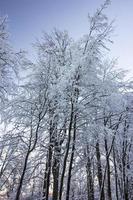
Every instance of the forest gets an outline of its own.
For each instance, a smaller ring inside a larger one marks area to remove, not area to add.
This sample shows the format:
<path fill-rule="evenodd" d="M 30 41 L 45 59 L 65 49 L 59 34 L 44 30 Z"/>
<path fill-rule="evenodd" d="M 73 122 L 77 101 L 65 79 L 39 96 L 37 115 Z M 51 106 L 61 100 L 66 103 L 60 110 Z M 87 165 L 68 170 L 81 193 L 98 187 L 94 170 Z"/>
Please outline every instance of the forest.
<path fill-rule="evenodd" d="M 112 37 L 114 30 L 113 22 L 109 20 L 105 12 L 111 1 L 107 0 L 96 10 L 93 16 L 88 15 L 88 33 L 75 40 L 69 36 L 68 32 L 55 29 L 50 33 L 43 33 L 41 38 L 38 38 L 34 43 L 33 47 L 36 52 L 36 60 L 30 59 L 25 51 L 21 50 L 17 53 L 9 42 L 10 35 L 8 31 L 8 20 L 4 15 L 0 19 L 0 200 L 133 200 L 133 81 L 126 78 L 127 72 L 117 68 L 117 60 L 110 57 L 110 46 L 113 42 Z"/>

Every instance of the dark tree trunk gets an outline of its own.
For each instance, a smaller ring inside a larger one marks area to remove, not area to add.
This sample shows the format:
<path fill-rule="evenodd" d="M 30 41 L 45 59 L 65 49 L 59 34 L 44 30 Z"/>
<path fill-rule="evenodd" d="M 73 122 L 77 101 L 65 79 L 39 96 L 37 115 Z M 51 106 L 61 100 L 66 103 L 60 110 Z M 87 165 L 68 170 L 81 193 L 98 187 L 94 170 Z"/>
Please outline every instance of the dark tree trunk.
<path fill-rule="evenodd" d="M 51 143 L 49 146 L 46 161 L 47 159 L 46 164 L 45 173 L 44 178 L 43 193 L 43 198 L 41 199 L 45 200 L 48 200 L 49 196 L 49 192 L 50 182 L 51 168 L 52 154 L 52 148 Z M 51 139 L 50 140 L 51 142 Z"/>
<path fill-rule="evenodd" d="M 63 164 L 63 168 L 61 176 L 60 184 L 59 195 L 59 200 L 63 199 L 62 198 L 63 187 L 64 181 L 64 177 L 66 169 L 67 160 L 69 152 L 70 143 L 71 139 L 71 135 L 73 120 L 73 111 L 74 113 L 73 108 L 73 102 L 71 102 L 71 112 L 69 125 L 68 132 L 68 138 L 66 146 L 66 152 L 64 158 Z"/>
<path fill-rule="evenodd" d="M 47 152 L 46 163 L 45 171 L 44 176 L 43 189 L 43 193 L 42 200 L 45 200 L 46 198 L 46 191 L 47 183 L 47 179 L 48 165 L 48 156 L 49 152 Z"/>
<path fill-rule="evenodd" d="M 101 200 L 105 200 L 104 189 L 103 180 L 102 182 L 103 178 L 102 173 L 101 158 L 99 144 L 99 143 L 97 140 L 96 146 L 96 150 L 97 164 L 97 169 L 98 177 L 99 187 L 101 195 Z"/>
<path fill-rule="evenodd" d="M 74 120 L 74 127 L 73 127 L 74 129 L 73 133 L 72 146 L 72 150 L 71 155 L 69 168 L 68 175 L 67 185 L 66 196 L 66 200 L 69 200 L 70 188 L 71 184 L 71 180 L 72 168 L 74 157 L 75 148 L 76 136 L 76 123 L 77 117 L 75 113 Z"/>
<path fill-rule="evenodd" d="M 33 133 L 32 126 L 31 124 L 31 129 L 29 143 L 27 153 L 25 159 L 22 173 L 20 179 L 19 184 L 18 186 L 16 195 L 15 200 L 19 200 L 20 198 L 21 191 L 23 183 L 24 177 L 26 172 L 28 160 L 29 159 L 29 155 L 32 153 L 35 148 L 37 143 L 38 136 L 38 132 L 40 123 L 40 116 L 39 119 L 36 129 L 35 134 L 34 142 L 32 145 Z"/>
<path fill-rule="evenodd" d="M 90 152 L 88 145 L 87 148 L 87 155 L 86 153 L 87 161 L 86 169 L 87 173 L 87 188 L 88 196 L 88 200 L 94 200 L 94 187 L 92 174 L 91 167 L 92 163 L 91 165 Z"/>
<path fill-rule="evenodd" d="M 107 167 L 107 192 L 108 200 L 112 200 L 111 187 L 111 182 L 110 169 L 110 164 L 109 160 L 108 147 L 107 140 L 105 137 L 105 142 L 104 140 L 105 144 L 106 157 Z"/>
<path fill-rule="evenodd" d="M 53 176 L 53 198 L 51 199 L 56 200 L 58 200 L 58 192 L 59 180 L 59 176 L 60 160 L 60 153 L 61 151 L 60 144 L 58 144 L 58 141 L 55 145 L 54 149 L 53 162 L 52 170 Z"/>
<path fill-rule="evenodd" d="M 22 187 L 25 174 L 27 166 L 27 164 L 30 152 L 28 151 L 25 158 L 24 165 L 21 177 L 19 183 L 17 190 L 17 191 L 16 195 L 15 200 L 19 200 L 20 198 L 21 191 Z"/>
<path fill-rule="evenodd" d="M 122 159 L 122 164 L 123 178 L 124 195 L 124 200 L 129 200 L 128 189 L 128 177 L 126 173 L 127 165 L 127 144 L 128 146 L 127 141 L 127 131 L 128 127 L 127 122 L 125 119 L 124 128 L 123 143 Z"/>
<path fill-rule="evenodd" d="M 118 175 L 116 163 L 116 158 L 114 144 L 113 147 L 113 159 L 115 174 L 115 186 L 116 196 L 116 200 L 119 200 L 119 196 L 118 187 Z"/>

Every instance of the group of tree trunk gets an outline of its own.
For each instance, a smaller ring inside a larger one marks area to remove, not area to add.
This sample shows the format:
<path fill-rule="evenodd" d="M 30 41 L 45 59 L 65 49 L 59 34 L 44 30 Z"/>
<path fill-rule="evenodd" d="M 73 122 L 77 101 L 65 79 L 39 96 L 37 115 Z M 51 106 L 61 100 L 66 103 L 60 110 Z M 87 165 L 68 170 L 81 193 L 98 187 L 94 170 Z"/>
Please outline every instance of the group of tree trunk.
<path fill-rule="evenodd" d="M 123 80 L 123 72 L 115 69 L 115 61 L 107 59 L 105 55 L 108 48 L 108 42 L 111 42 L 112 24 L 108 20 L 107 16 L 103 14 L 104 10 L 108 5 L 110 1 L 106 0 L 104 4 L 97 10 L 93 16 L 89 16 L 89 27 L 88 34 L 76 41 L 69 37 L 67 31 L 59 31 L 55 29 L 51 34 L 44 34 L 42 40 L 36 42 L 35 44 L 37 51 L 37 61 L 34 63 L 27 59 L 23 52 L 15 53 L 8 44 L 8 38 L 6 30 L 6 22 L 5 18 L 1 18 L 0 23 L 0 42 L 3 48 L 0 49 L 0 82 L 1 115 L 0 138 L 0 199 L 17 200 L 126 200 L 133 200 L 133 104 L 132 82 Z"/>

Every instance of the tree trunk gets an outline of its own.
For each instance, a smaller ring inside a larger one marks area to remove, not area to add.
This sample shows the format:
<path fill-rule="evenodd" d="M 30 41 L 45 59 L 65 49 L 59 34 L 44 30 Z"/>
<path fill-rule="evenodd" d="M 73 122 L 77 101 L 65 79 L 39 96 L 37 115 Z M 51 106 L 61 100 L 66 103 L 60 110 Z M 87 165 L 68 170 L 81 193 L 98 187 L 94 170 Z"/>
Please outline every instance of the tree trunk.
<path fill-rule="evenodd" d="M 69 152 L 70 143 L 71 139 L 71 135 L 73 120 L 73 102 L 71 102 L 71 112 L 69 125 L 68 134 L 68 138 L 66 146 L 66 152 L 64 157 L 63 168 L 61 176 L 60 184 L 59 195 L 59 200 L 63 199 L 62 198 L 63 187 L 64 181 L 64 177 L 66 168 L 67 160 Z"/>
<path fill-rule="evenodd" d="M 105 142 L 104 140 L 105 144 L 106 157 L 107 167 L 107 192 L 108 200 L 112 200 L 111 187 L 111 183 L 110 170 L 110 164 L 109 160 L 108 147 L 107 140 L 105 137 Z"/>
<path fill-rule="evenodd" d="M 44 178 L 43 193 L 43 198 L 41 199 L 45 200 L 48 200 L 49 196 L 49 190 L 50 182 L 51 168 L 52 154 L 52 147 L 50 143 L 48 150 L 47 157 L 46 166 Z M 51 139 L 50 140 L 51 142 Z"/>
<path fill-rule="evenodd" d="M 99 187 L 101 195 L 101 200 L 105 200 L 104 189 L 104 185 L 102 185 L 102 179 L 103 181 L 102 174 L 101 159 L 100 150 L 99 145 L 99 141 L 97 141 L 96 146 L 96 153 L 97 163 L 98 177 Z"/>
<path fill-rule="evenodd" d="M 53 164 L 52 168 L 53 178 L 53 198 L 51 199 L 56 200 L 58 200 L 58 193 L 59 179 L 59 175 L 60 161 L 60 153 L 61 151 L 60 144 L 58 144 L 58 141 L 55 145 L 54 149 Z"/>
<path fill-rule="evenodd" d="M 25 158 L 24 165 L 22 173 L 19 184 L 18 186 L 16 195 L 15 200 L 19 200 L 20 198 L 21 190 L 23 182 L 24 176 L 26 171 L 28 159 L 29 157 L 30 151 L 28 151 Z"/>
<path fill-rule="evenodd" d="M 116 162 L 115 149 L 113 144 L 113 159 L 115 174 L 115 186 L 116 196 L 116 200 L 119 200 L 119 196 L 118 187 L 118 174 L 117 169 Z"/>
<path fill-rule="evenodd" d="M 87 188 L 88 196 L 88 200 L 94 200 L 94 187 L 92 174 L 91 167 L 92 163 L 91 165 L 90 152 L 88 145 L 87 146 L 87 155 L 86 153 L 87 161 L 86 169 L 87 173 Z"/>
<path fill-rule="evenodd" d="M 75 148 L 76 136 L 76 124 L 77 116 L 75 113 L 74 120 L 74 128 L 73 135 L 72 146 L 72 150 L 71 155 L 69 168 L 68 175 L 67 185 L 66 196 L 66 200 L 69 200 L 70 189 L 71 181 L 72 168 L 74 157 Z"/>
<path fill-rule="evenodd" d="M 19 184 L 18 186 L 16 195 L 15 200 L 19 200 L 20 198 L 21 191 L 24 178 L 26 170 L 29 157 L 29 156 L 34 149 L 35 149 L 37 142 L 38 137 L 38 133 L 40 122 L 40 118 L 39 116 L 39 121 L 38 121 L 35 133 L 35 136 L 33 146 L 32 145 L 33 132 L 32 127 L 32 123 L 31 121 L 31 126 L 30 135 L 29 144 L 27 152 L 24 163 L 24 165 L 22 173 Z"/>
<path fill-rule="evenodd" d="M 127 132 L 128 126 L 126 121 L 125 119 L 124 128 L 123 142 L 122 155 L 122 164 L 123 178 L 124 195 L 124 200 L 129 200 L 128 195 L 128 178 L 126 174 L 127 164 Z"/>

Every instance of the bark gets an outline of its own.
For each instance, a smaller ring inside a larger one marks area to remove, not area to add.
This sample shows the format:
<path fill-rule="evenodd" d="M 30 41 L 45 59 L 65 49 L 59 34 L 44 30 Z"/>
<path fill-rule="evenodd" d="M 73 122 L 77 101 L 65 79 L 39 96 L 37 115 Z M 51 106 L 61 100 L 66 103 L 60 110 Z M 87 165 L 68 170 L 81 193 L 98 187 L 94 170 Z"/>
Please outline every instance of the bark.
<path fill-rule="evenodd" d="M 111 187 L 111 182 L 110 169 L 110 163 L 109 159 L 108 148 L 107 140 L 106 137 L 104 142 L 105 142 L 106 159 L 107 165 L 107 192 L 108 200 L 112 200 Z"/>
<path fill-rule="evenodd" d="M 89 150 L 90 152 L 88 145 L 87 146 L 87 156 L 86 154 L 87 160 L 86 170 L 87 172 L 87 188 L 88 196 L 88 200 L 94 200 L 94 186 L 92 173 L 91 168 L 92 162 L 91 164 L 90 154 Z"/>
<path fill-rule="evenodd" d="M 22 172 L 18 186 L 15 198 L 15 200 L 19 200 L 20 198 L 21 191 L 23 183 L 24 177 L 26 172 L 28 160 L 31 153 L 35 149 L 37 142 L 38 137 L 38 133 L 40 122 L 40 115 L 39 117 L 39 121 L 38 121 L 35 133 L 34 143 L 32 145 L 33 133 L 32 127 L 33 129 L 32 124 L 31 122 L 31 128 L 30 132 L 31 130 L 30 135 L 29 144 L 26 156 L 24 162 L 24 164 Z"/>
<path fill-rule="evenodd" d="M 53 162 L 52 170 L 53 176 L 53 198 L 51 199 L 56 200 L 58 200 L 58 194 L 59 180 L 59 175 L 60 161 L 60 153 L 61 151 L 60 144 L 58 144 L 58 141 L 55 145 Z"/>
<path fill-rule="evenodd" d="M 127 147 L 126 132 L 126 120 L 125 122 L 124 134 L 123 139 L 123 144 L 122 159 L 122 164 L 123 178 L 123 185 L 124 189 L 123 187 L 124 191 L 124 200 L 129 200 L 128 195 L 128 179 L 126 175 L 126 166 L 127 168 L 126 164 L 127 156 L 126 151 Z"/>
<path fill-rule="evenodd" d="M 103 182 L 102 183 L 103 178 L 102 171 L 101 161 L 101 157 L 99 145 L 99 141 L 97 141 L 96 146 L 96 151 L 97 165 L 97 169 L 98 177 L 99 187 L 101 194 L 101 198 L 100 196 L 101 199 L 99 200 L 105 200 L 104 189 L 104 185 L 102 184 Z"/>
<path fill-rule="evenodd" d="M 73 113 L 74 115 L 73 111 L 74 113 L 73 108 L 73 102 L 71 102 L 71 110 L 70 119 L 68 133 L 68 138 L 66 148 L 66 152 L 64 158 L 63 164 L 63 168 L 61 176 L 60 184 L 59 195 L 59 200 L 63 199 L 62 198 L 63 187 L 64 181 L 64 177 L 66 169 L 67 160 L 69 152 L 71 138 L 71 134 L 73 121 Z"/>
<path fill-rule="evenodd" d="M 47 155 L 46 161 L 46 165 L 44 177 L 43 190 L 43 195 L 42 199 L 44 200 L 48 200 L 49 196 L 50 179 L 51 173 L 51 164 L 52 160 L 53 148 L 53 143 L 52 145 L 53 139 L 53 127 L 50 127 L 50 138 L 48 150 Z M 49 123 L 52 125 L 52 122 Z"/>
<path fill-rule="evenodd" d="M 119 200 L 119 196 L 118 187 L 118 175 L 117 168 L 116 161 L 115 148 L 113 144 L 113 159 L 115 174 L 115 188 L 116 196 L 116 200 Z"/>
<path fill-rule="evenodd" d="M 69 200 L 70 189 L 71 183 L 72 169 L 73 162 L 74 158 L 75 147 L 76 137 L 76 124 L 77 116 L 75 113 L 74 120 L 74 127 L 73 136 L 72 145 L 72 149 L 70 161 L 69 169 L 68 174 L 67 187 L 66 196 L 66 200 Z"/>
<path fill-rule="evenodd" d="M 27 165 L 28 160 L 30 152 L 28 150 L 26 157 L 25 158 L 24 165 L 21 177 L 19 183 L 17 190 L 17 191 L 16 195 L 15 200 L 19 200 L 20 198 L 21 191 L 23 183 L 24 176 L 26 171 Z"/>
<path fill-rule="evenodd" d="M 123 142 L 122 155 L 122 163 L 123 179 L 123 185 L 124 189 L 123 187 L 124 193 L 124 200 L 129 200 L 128 183 L 128 175 L 126 173 L 128 165 L 127 162 L 128 158 L 127 154 L 128 156 L 127 149 L 128 144 L 127 141 L 127 133 L 128 125 L 126 120 L 125 119 L 124 128 Z"/>

